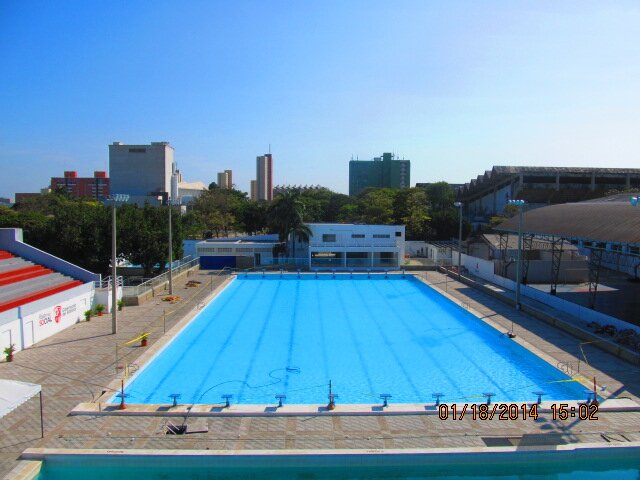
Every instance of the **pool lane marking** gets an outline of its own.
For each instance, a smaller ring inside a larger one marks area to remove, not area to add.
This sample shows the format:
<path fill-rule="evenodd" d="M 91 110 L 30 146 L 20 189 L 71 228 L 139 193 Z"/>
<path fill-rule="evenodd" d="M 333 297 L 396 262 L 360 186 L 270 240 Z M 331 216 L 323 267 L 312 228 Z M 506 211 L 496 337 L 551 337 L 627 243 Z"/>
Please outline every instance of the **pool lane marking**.
<path fill-rule="evenodd" d="M 320 288 L 321 282 L 314 283 L 315 287 L 316 299 L 319 313 L 318 322 L 320 333 L 321 348 L 323 360 L 324 378 L 327 379 L 329 378 L 328 362 L 329 361 L 327 353 L 326 337 L 324 315 L 320 293 Z"/>
<path fill-rule="evenodd" d="M 274 293 L 271 297 L 270 307 L 266 310 L 268 313 L 265 317 L 250 358 L 248 363 L 248 367 L 245 371 L 244 380 L 237 394 L 239 396 L 234 400 L 237 402 L 242 402 L 245 386 L 249 386 L 248 381 L 253 369 L 255 363 L 255 359 L 263 341 L 268 326 L 271 320 L 277 312 L 275 312 L 274 305 L 278 299 L 278 293 L 282 285 L 280 282 L 277 282 L 276 288 Z M 262 279 L 259 283 L 270 282 L 273 280 Z"/>
<path fill-rule="evenodd" d="M 501 333 L 498 329 L 478 316 L 473 314 L 469 309 L 465 309 L 458 304 L 455 299 L 450 298 L 451 296 L 447 291 L 446 295 L 430 285 L 420 281 L 423 286 L 431 290 L 434 294 L 442 297 L 449 301 L 453 306 L 458 307 L 462 313 L 467 312 L 474 321 L 479 321 L 476 325 L 489 328 L 494 331 Z M 509 345 L 517 345 L 529 354 L 533 355 L 537 359 L 541 361 L 546 366 L 551 366 L 553 370 L 557 370 L 562 376 L 569 376 L 552 367 L 554 366 L 524 346 L 517 343 L 513 343 Z M 509 389 L 503 388 L 491 381 L 502 393 L 507 394 L 525 389 L 531 387 L 528 385 Z M 491 378 L 484 369 L 476 364 L 476 362 L 472 362 L 486 377 Z M 540 388 L 544 385 L 557 382 L 544 382 L 541 384 L 532 384 Z M 455 400 L 463 400 L 467 398 L 475 398 L 473 397 L 460 397 Z M 472 360 L 462 351 L 463 356 L 470 361 Z M 517 368 L 518 372 L 524 374 L 521 368 Z M 456 347 L 459 351 L 460 349 Z"/>
<path fill-rule="evenodd" d="M 247 312 L 252 305 L 252 301 L 245 301 L 243 310 L 237 317 L 236 321 L 231 320 L 232 326 L 224 341 L 220 346 L 214 359 L 206 373 L 203 377 L 196 391 L 198 402 L 214 388 L 224 384 L 236 381 L 243 382 L 241 379 L 233 379 L 220 382 L 211 385 L 213 382 L 208 381 L 212 375 L 215 367 L 218 362 L 222 357 L 224 352 L 228 349 L 235 337 L 237 332 L 244 320 L 248 319 Z M 261 279 L 257 281 L 257 286 L 253 289 L 252 298 L 256 298 L 265 285 L 264 280 Z M 244 284 L 248 289 L 250 284 L 248 282 Z M 250 282 L 253 286 L 255 281 Z M 235 401 L 239 401 L 236 397 Z"/>
<path fill-rule="evenodd" d="M 344 315 L 343 316 L 351 338 L 351 342 L 356 353 L 360 361 L 359 365 L 366 379 L 370 391 L 374 391 L 372 380 L 361 350 L 351 322 L 349 313 L 345 306 L 345 305 L 341 290 L 334 285 L 334 289 Z M 336 393 L 340 394 L 339 389 L 340 389 L 339 385 L 335 385 Z"/>
<path fill-rule="evenodd" d="M 292 360 L 293 354 L 293 345 L 295 337 L 297 320 L 297 311 L 299 302 L 300 290 L 300 285 L 301 279 L 296 280 L 295 295 L 292 308 L 291 315 L 289 338 L 287 356 L 286 366 L 289 367 L 293 366 Z M 286 396 L 288 387 L 289 380 L 289 376 L 288 371 L 285 376 L 284 385 L 284 393 Z"/>
<path fill-rule="evenodd" d="M 147 357 L 148 353 L 144 352 L 138 359 L 143 366 L 133 374 L 125 387 L 125 394 L 128 392 L 136 395 L 143 394 L 143 392 L 138 393 L 136 389 L 131 390 L 130 387 L 134 385 L 140 377 L 144 377 L 145 373 L 152 368 L 155 360 L 159 358 L 164 351 L 170 348 L 179 337 L 193 325 L 197 322 L 199 317 L 210 306 L 212 301 L 220 299 L 223 294 L 227 292 L 230 286 L 234 285 L 235 278 L 223 281 L 212 293 L 207 308 L 196 311 L 192 318 L 187 318 L 187 315 L 195 310 L 193 309 L 186 313 L 166 334 L 171 334 L 171 338 L 161 337 L 161 340 L 152 346 L 149 352 L 153 352 L 151 356 Z M 113 386 L 111 389 L 117 393 L 119 390 L 120 379 L 112 382 Z M 228 303 L 229 299 L 226 299 L 223 304 Z M 149 395 L 144 403 L 150 399 Z M 149 390 L 154 392 L 154 389 Z"/>
<path fill-rule="evenodd" d="M 425 348 L 422 344 L 416 341 L 417 349 L 426 357 L 431 360 L 431 364 L 436 365 L 441 372 L 446 372 L 446 368 L 444 368 L 438 358 L 432 355 L 429 348 Z M 412 336 L 414 341 L 422 336 L 410 325 L 403 316 L 397 314 L 396 310 L 392 309 L 391 311 L 396 318 Z M 462 394 L 463 390 L 455 380 L 454 378 L 448 375 L 444 377 L 458 394 Z M 438 328 L 437 324 L 432 324 L 433 326 L 428 330 L 434 330 L 440 332 L 446 329 Z M 418 320 L 423 320 L 425 315 L 419 313 Z M 421 296 L 423 294 L 418 288 L 418 292 Z M 397 291 L 397 285 L 393 284 L 394 287 Z M 411 281 L 409 285 L 415 286 Z M 380 294 L 379 288 L 378 293 Z"/>
<path fill-rule="evenodd" d="M 396 361 L 396 365 L 400 368 L 408 384 L 413 391 L 414 395 L 418 398 L 420 397 L 420 392 L 409 373 L 406 369 L 401 359 L 392 345 L 387 335 L 382 328 L 375 312 L 371 311 L 370 305 L 367 304 L 357 281 L 354 288 L 361 301 L 361 302 L 367 309 L 369 318 L 373 321 L 384 344 Z M 380 393 L 383 391 L 393 394 L 390 390 L 382 384 L 380 392 L 376 392 L 378 395 L 371 393 L 369 395 L 377 398 Z M 385 303 L 390 307 L 389 301 L 385 299 Z"/>
<path fill-rule="evenodd" d="M 215 320 L 215 314 L 223 310 L 238 293 L 239 289 L 236 283 L 237 279 L 234 279 L 227 285 L 232 287 L 236 284 L 236 288 L 231 288 L 230 293 L 226 298 L 221 299 L 221 293 L 230 291 L 226 289 L 215 297 L 216 303 L 215 309 L 207 312 L 206 308 L 200 310 L 200 317 L 192 319 L 170 342 L 162 352 L 166 352 L 173 345 L 175 349 L 176 342 L 186 342 L 186 336 L 190 334 L 195 338 L 199 338 L 216 322 L 204 320 L 210 318 Z M 171 367 L 165 369 L 165 373 L 156 382 L 155 387 L 149 389 L 148 394 L 143 403 L 149 403 L 154 396 L 166 389 L 166 381 L 173 375 L 175 375 L 173 365 L 179 364 L 191 353 L 189 348 L 194 341 L 193 338 L 190 342 L 171 363 Z M 177 392 L 183 393 L 185 402 L 188 394 L 187 392 Z M 223 300 L 218 305 L 217 300 Z M 149 367 L 154 368 L 150 362 Z M 133 381 L 130 386 L 134 385 Z M 185 336 L 180 339 L 183 334 Z M 171 391 L 175 390 L 171 387 Z M 142 377 L 141 374 L 138 378 Z"/>
<path fill-rule="evenodd" d="M 450 310 L 440 306 L 442 316 L 446 315 L 464 328 L 463 319 L 456 319 L 455 312 L 467 313 L 477 323 L 475 325 L 479 327 L 478 331 L 482 332 L 485 327 L 489 328 L 493 331 L 497 331 L 485 322 L 483 322 L 474 315 L 461 307 L 455 302 L 444 296 L 434 289 L 431 291 L 440 297 L 433 297 L 429 300 L 439 299 L 441 298 L 449 305 L 454 307 Z M 443 342 L 455 348 L 469 363 L 477 368 L 488 379 L 487 384 L 493 385 L 494 388 L 498 390 L 503 394 L 508 395 L 508 390 L 498 384 L 483 366 L 478 363 L 474 358 L 468 355 L 466 351 L 450 340 L 450 336 L 442 334 L 443 329 L 436 329 L 441 333 Z M 493 351 L 492 346 L 487 343 L 485 339 L 479 338 L 485 347 Z M 409 302 L 410 308 L 420 314 L 417 310 L 414 302 Z M 475 396 L 470 396 L 460 397 L 461 400 L 468 398 L 474 398 Z M 469 331 L 476 336 L 480 336 L 477 331 Z M 486 387 L 478 386 L 479 389 L 486 389 L 491 387 Z M 508 363 L 504 357 L 500 355 L 501 359 Z M 519 369 L 516 369 L 521 373 Z"/>

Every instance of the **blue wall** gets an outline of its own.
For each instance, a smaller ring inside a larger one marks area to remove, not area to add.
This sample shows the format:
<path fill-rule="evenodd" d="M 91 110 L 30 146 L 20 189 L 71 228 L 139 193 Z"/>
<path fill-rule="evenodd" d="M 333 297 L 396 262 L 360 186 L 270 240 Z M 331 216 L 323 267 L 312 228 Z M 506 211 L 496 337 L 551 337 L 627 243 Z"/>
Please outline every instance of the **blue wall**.
<path fill-rule="evenodd" d="M 200 263 L 200 268 L 204 270 L 219 270 L 225 267 L 236 268 L 236 256 L 199 256 Z"/>

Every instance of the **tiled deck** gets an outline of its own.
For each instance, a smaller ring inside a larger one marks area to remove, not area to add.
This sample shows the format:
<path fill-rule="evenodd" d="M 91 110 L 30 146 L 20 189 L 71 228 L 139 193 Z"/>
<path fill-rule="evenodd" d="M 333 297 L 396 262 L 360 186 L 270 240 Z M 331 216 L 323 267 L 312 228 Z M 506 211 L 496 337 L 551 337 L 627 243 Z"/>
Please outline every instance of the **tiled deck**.
<path fill-rule="evenodd" d="M 640 412 L 601 412 L 597 421 L 554 421 L 548 413 L 541 414 L 538 420 L 484 421 L 470 419 L 441 421 L 437 415 L 359 416 L 235 417 L 189 418 L 189 430 L 209 430 L 205 432 L 176 436 L 165 434 L 164 424 L 177 419 L 158 416 L 66 416 L 78 403 L 93 401 L 116 377 L 115 346 L 135 337 L 154 321 L 159 328 L 151 334 L 151 345 L 163 334 L 161 318 L 164 311 L 179 307 L 166 318 L 167 331 L 210 294 L 209 275 L 201 273 L 189 277 L 204 282 L 199 288 L 185 289 L 183 281 L 176 285 L 176 293 L 185 298 L 174 306 L 156 299 L 138 307 L 130 307 L 121 312 L 119 334 L 111 335 L 111 318 L 107 316 L 81 323 L 17 355 L 11 364 L 0 363 L 0 377 L 43 384 L 46 438 L 40 439 L 38 402 L 35 398 L 0 420 L 0 475 L 6 474 L 17 464 L 16 460 L 22 451 L 31 447 L 106 449 L 194 449 L 198 450 L 259 449 L 356 449 L 467 447 L 545 445 L 581 442 L 623 443 L 640 440 Z M 496 299 L 430 271 L 426 279 L 507 331 L 513 319 L 518 337 L 532 344 L 558 362 L 583 360 L 577 339 L 515 310 Z M 589 345 L 583 345 L 590 365 L 581 364 L 580 376 L 596 378 L 613 395 L 639 401 L 640 391 L 639 369 Z M 126 363 L 132 363 L 145 349 L 137 347 L 121 348 L 130 353 Z"/>

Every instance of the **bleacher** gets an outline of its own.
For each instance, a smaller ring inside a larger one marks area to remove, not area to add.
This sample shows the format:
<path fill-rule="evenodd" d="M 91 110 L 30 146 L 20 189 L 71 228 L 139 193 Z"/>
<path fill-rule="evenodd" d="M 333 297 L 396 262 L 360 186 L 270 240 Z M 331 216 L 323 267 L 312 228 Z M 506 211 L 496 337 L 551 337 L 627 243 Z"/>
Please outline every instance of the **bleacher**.
<path fill-rule="evenodd" d="M 0 250 L 0 313 L 20 306 L 75 287 L 83 284 L 83 282 L 57 272 L 14 255 L 6 251 Z"/>

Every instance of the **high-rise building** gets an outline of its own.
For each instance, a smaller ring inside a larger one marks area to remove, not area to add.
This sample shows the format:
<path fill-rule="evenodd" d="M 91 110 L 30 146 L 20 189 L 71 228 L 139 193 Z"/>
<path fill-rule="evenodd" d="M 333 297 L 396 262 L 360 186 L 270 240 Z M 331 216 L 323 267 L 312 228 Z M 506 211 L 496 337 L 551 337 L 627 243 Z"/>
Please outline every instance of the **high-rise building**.
<path fill-rule="evenodd" d="M 103 200 L 109 196 L 109 179 L 104 171 L 95 171 L 93 177 L 78 177 L 77 171 L 65 171 L 63 177 L 52 177 L 50 185 L 52 192 L 61 189 L 70 195 L 79 198 L 92 198 L 98 200 Z"/>
<path fill-rule="evenodd" d="M 233 187 L 232 170 L 226 170 L 217 174 L 217 183 L 219 188 L 231 190 Z"/>
<path fill-rule="evenodd" d="M 167 142 L 152 142 L 148 145 L 131 145 L 115 142 L 109 146 L 109 163 L 110 191 L 116 194 L 126 194 L 130 196 L 129 201 L 133 203 L 143 204 L 147 202 L 151 204 L 159 203 L 158 196 L 162 196 L 165 202 L 176 190 L 176 179 L 172 183 L 172 178 L 177 174 L 174 158 L 174 148 Z"/>
<path fill-rule="evenodd" d="M 256 201 L 258 200 L 257 193 L 257 181 L 255 180 L 251 180 L 250 183 L 250 197 L 252 201 Z"/>
<path fill-rule="evenodd" d="M 393 153 L 383 153 L 382 157 L 376 157 L 372 160 L 363 161 L 361 160 L 351 160 L 349 163 L 349 195 L 356 195 L 368 187 L 385 188 L 408 188 L 410 184 L 410 160 L 395 160 Z"/>
<path fill-rule="evenodd" d="M 258 200 L 264 200 L 271 201 L 273 198 L 273 167 L 272 154 L 269 153 L 262 156 L 258 156 L 257 159 L 256 180 L 257 186 L 256 192 Z"/>

